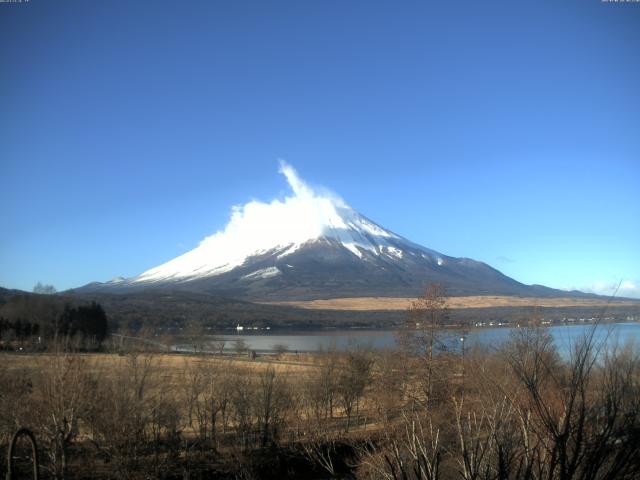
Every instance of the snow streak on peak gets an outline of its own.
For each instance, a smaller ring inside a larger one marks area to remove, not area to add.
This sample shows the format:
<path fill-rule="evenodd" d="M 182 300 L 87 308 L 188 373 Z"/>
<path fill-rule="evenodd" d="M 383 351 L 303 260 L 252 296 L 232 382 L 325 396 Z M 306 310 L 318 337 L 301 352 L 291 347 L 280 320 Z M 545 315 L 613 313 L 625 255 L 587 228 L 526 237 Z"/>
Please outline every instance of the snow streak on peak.
<path fill-rule="evenodd" d="M 322 238 L 339 242 L 356 256 L 362 257 L 362 249 L 378 254 L 384 253 L 384 249 L 395 248 L 395 242 L 399 237 L 368 220 L 350 207 L 336 195 L 326 192 L 319 193 L 303 181 L 292 166 L 281 160 L 279 170 L 285 177 L 294 195 L 266 203 L 254 200 L 240 206 L 233 207 L 230 220 L 224 229 L 202 240 L 198 247 L 164 264 L 145 272 L 133 281 L 140 282 L 171 280 L 190 280 L 194 278 L 221 274 L 243 264 L 248 257 L 273 252 L 279 259 L 294 252 L 304 243 Z M 391 250 L 396 257 L 400 254 L 395 250 Z"/>

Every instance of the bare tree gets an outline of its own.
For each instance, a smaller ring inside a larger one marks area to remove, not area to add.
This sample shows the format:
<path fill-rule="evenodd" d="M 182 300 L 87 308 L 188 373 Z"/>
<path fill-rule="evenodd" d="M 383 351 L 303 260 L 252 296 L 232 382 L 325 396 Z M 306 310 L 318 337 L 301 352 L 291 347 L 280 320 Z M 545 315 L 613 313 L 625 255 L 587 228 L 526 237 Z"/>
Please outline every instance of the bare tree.
<path fill-rule="evenodd" d="M 157 389 L 154 388 L 152 374 L 154 356 L 147 354 L 130 353 L 123 359 L 123 363 L 107 374 L 103 375 L 97 388 L 96 399 L 91 416 L 91 427 L 95 446 L 111 460 L 120 477 L 131 478 L 140 467 L 142 457 L 150 432 L 150 427 L 158 413 L 154 408 L 162 408 L 162 403 L 157 400 Z M 106 404 L 110 408 L 103 408 Z"/>
<path fill-rule="evenodd" d="M 489 412 L 482 408 L 478 411 L 464 411 L 464 397 L 459 400 L 454 398 L 457 441 L 457 449 L 454 453 L 459 465 L 459 472 L 462 479 L 467 480 L 489 480 L 497 477 L 493 463 L 497 437 L 497 431 L 500 426 L 500 422 L 508 418 L 503 409 L 511 406 L 506 402 Z"/>
<path fill-rule="evenodd" d="M 78 355 L 65 351 L 59 346 L 53 354 L 40 359 L 39 372 L 35 380 L 35 386 L 31 411 L 39 431 L 45 438 L 48 446 L 47 451 L 52 468 L 52 473 L 55 478 L 66 478 L 68 463 L 68 449 L 79 432 L 79 423 L 88 413 L 89 404 L 95 385 L 87 374 L 88 367 L 86 360 Z"/>
<path fill-rule="evenodd" d="M 420 366 L 423 373 L 421 380 L 424 401 L 428 404 L 432 401 L 434 393 L 434 353 L 438 350 L 446 347 L 445 335 L 441 329 L 448 324 L 448 313 L 445 289 L 440 284 L 429 284 L 421 297 L 413 301 L 408 310 L 405 327 L 399 333 L 399 343 L 407 353 L 421 360 Z"/>
<path fill-rule="evenodd" d="M 404 403 L 408 385 L 408 373 L 405 367 L 407 363 L 407 357 L 402 352 L 395 350 L 384 350 L 377 353 L 374 360 L 374 374 L 372 386 L 371 396 L 379 416 L 386 425 L 390 423 L 399 413 Z"/>
<path fill-rule="evenodd" d="M 236 379 L 230 393 L 230 403 L 233 423 L 236 429 L 236 435 L 246 451 L 249 445 L 249 438 L 254 422 L 254 417 L 253 406 L 255 402 L 253 398 L 254 392 L 254 386 L 246 372 L 236 371 Z"/>
<path fill-rule="evenodd" d="M 233 347 L 237 355 L 241 355 L 244 354 L 248 351 L 249 347 L 248 343 L 243 339 L 239 338 L 233 342 Z"/>
<path fill-rule="evenodd" d="M 284 422 L 286 414 L 291 405 L 291 398 L 289 385 L 286 379 L 282 374 L 278 374 L 273 366 L 270 366 L 258 374 L 257 389 L 255 400 L 255 410 L 258 423 L 260 426 L 262 446 L 266 446 L 268 441 L 272 441 L 277 438 L 278 433 Z"/>
<path fill-rule="evenodd" d="M 532 478 L 569 480 L 574 479 L 594 479 L 633 478 L 640 473 L 637 458 L 640 452 L 640 363 L 637 356 L 615 350 L 603 351 L 602 344 L 596 342 L 595 332 L 599 325 L 595 324 L 575 345 L 569 361 L 564 365 L 555 363 L 542 334 L 528 338 L 528 342 L 510 349 L 508 357 L 515 376 L 525 392 L 520 406 L 527 455 L 535 457 L 532 469 Z"/>
<path fill-rule="evenodd" d="M 222 356 L 224 352 L 225 344 L 226 346 L 226 340 L 223 338 L 219 338 L 217 337 L 210 341 L 210 343 L 213 349 L 218 355 Z"/>
<path fill-rule="evenodd" d="M 188 383 L 192 383 L 192 387 L 186 386 L 187 398 L 192 398 L 190 410 L 197 423 L 196 432 L 201 441 L 211 440 L 215 445 L 218 417 L 222 415 L 223 426 L 226 430 L 226 416 L 231 384 L 233 380 L 233 370 L 227 363 L 221 364 L 217 361 L 201 361 L 197 363 L 191 362 L 189 366 L 193 371 L 188 377 Z"/>
<path fill-rule="evenodd" d="M 333 416 L 334 403 L 338 388 L 338 353 L 334 350 L 319 353 L 319 364 L 317 369 L 310 370 L 307 374 L 302 383 L 303 395 L 304 402 L 316 422 L 325 421 Z"/>
<path fill-rule="evenodd" d="M 276 355 L 280 357 L 286 353 L 287 353 L 289 349 L 287 345 L 283 343 L 277 343 L 272 346 L 272 348 Z"/>
<path fill-rule="evenodd" d="M 181 451 L 181 436 L 182 430 L 180 421 L 181 419 L 179 403 L 171 391 L 170 384 L 159 385 L 155 394 L 150 397 L 148 403 L 150 410 L 148 425 L 149 435 L 153 450 L 153 456 L 146 459 L 152 466 L 155 477 L 161 477 L 162 473 L 178 462 Z"/>
<path fill-rule="evenodd" d="M 431 417 L 423 417 L 415 412 L 405 412 L 401 424 L 395 429 L 385 429 L 382 443 L 369 442 L 366 446 L 360 448 L 360 469 L 365 471 L 366 478 L 375 478 L 393 480 L 437 480 L 441 477 L 440 468 L 444 452 L 440 443 L 440 431 L 434 426 Z"/>
<path fill-rule="evenodd" d="M 351 425 L 351 421 L 354 410 L 357 410 L 360 398 L 364 395 L 365 389 L 371 381 L 371 375 L 372 359 L 369 351 L 357 348 L 351 348 L 346 354 L 345 360 L 338 373 L 338 379 L 337 390 L 342 408 L 347 419 L 346 430 L 348 432 Z"/>
<path fill-rule="evenodd" d="M 205 388 L 206 382 L 205 373 L 198 363 L 192 358 L 184 358 L 184 367 L 182 375 L 184 381 L 180 383 L 182 390 L 182 404 L 186 407 L 187 413 L 187 423 L 190 428 L 194 428 L 194 410 L 198 409 L 201 396 Z"/>
<path fill-rule="evenodd" d="M 302 451 L 305 457 L 315 465 L 320 467 L 329 474 L 332 479 L 337 477 L 336 461 L 337 455 L 337 449 L 336 438 L 320 428 L 309 431 L 306 439 L 301 443 Z M 317 423 L 315 427 L 321 427 Z"/>

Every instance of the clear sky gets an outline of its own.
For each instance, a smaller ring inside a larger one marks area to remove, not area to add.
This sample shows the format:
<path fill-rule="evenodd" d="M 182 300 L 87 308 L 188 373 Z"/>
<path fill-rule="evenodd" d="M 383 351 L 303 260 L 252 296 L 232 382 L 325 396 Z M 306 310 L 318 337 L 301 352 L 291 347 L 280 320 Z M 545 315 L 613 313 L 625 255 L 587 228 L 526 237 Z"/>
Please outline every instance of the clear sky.
<path fill-rule="evenodd" d="M 134 276 L 189 250 L 227 224 L 234 204 L 285 197 L 288 186 L 277 170 L 279 157 L 288 160 L 311 185 L 322 185 L 340 194 L 349 204 L 384 227 L 441 253 L 483 260 L 522 282 L 611 293 L 611 283 L 626 282 L 621 294 L 640 296 L 640 3 L 606 3 L 599 0 L 549 1 L 362 2 L 358 1 L 162 1 L 108 2 L 34 0 L 0 4 L 0 286 L 30 290 L 38 280 L 64 289 L 119 276 Z"/>

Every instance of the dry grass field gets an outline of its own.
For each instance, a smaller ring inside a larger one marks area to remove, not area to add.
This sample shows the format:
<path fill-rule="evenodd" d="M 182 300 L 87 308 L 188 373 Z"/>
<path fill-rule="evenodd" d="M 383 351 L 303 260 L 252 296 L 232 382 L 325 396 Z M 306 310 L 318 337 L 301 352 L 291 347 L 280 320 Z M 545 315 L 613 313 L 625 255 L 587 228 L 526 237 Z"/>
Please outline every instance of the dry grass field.
<path fill-rule="evenodd" d="M 550 298 L 495 296 L 467 296 L 463 297 L 447 297 L 447 307 L 455 309 L 489 308 L 494 307 L 602 307 L 608 304 L 608 299 Z M 265 304 L 286 305 L 308 309 L 354 311 L 393 311 L 406 310 L 415 299 L 403 297 L 355 297 L 351 298 L 344 298 L 298 301 L 260 302 Z M 610 303 L 617 306 L 639 306 L 640 302 L 626 299 L 615 299 Z"/>
<path fill-rule="evenodd" d="M 640 356 L 629 347 L 606 354 L 600 362 L 588 362 L 598 346 L 586 338 L 573 358 L 564 362 L 557 354 L 545 329 L 522 329 L 501 351 L 470 350 L 465 354 L 448 353 L 432 357 L 430 347 L 442 332 L 426 329 L 407 338 L 404 350 L 372 351 L 355 347 L 347 351 L 256 357 L 175 354 L 132 351 L 117 353 L 0 353 L 0 457 L 6 457 L 10 437 L 21 424 L 33 431 L 43 455 L 40 463 L 46 478 L 89 479 L 207 478 L 238 479 L 351 478 L 361 480 L 385 478 L 416 478 L 420 480 L 467 480 L 471 478 L 578 480 L 597 468 L 604 474 L 588 478 L 635 480 L 640 472 L 640 406 L 634 400 L 640 393 Z M 467 477 L 458 467 L 477 452 L 484 457 L 478 467 L 492 475 Z M 545 454 L 555 454 L 566 451 L 578 469 L 571 474 L 549 463 Z M 425 461 L 440 472 L 439 477 L 409 476 Z M 540 477 L 512 474 L 526 460 L 526 471 L 541 471 Z M 417 448 L 429 457 L 411 457 Z M 534 400 L 541 404 L 540 410 L 531 409 Z M 515 453 L 504 461 L 503 451 Z M 0 464 L 0 477 L 7 473 Z"/>
<path fill-rule="evenodd" d="M 183 382 L 185 369 L 203 364 L 221 368 L 238 369 L 254 376 L 272 366 L 277 372 L 293 376 L 302 374 L 316 368 L 313 355 L 309 354 L 300 355 L 286 354 L 278 356 L 259 357 L 253 361 L 243 356 L 224 356 L 226 357 L 180 354 L 153 353 L 140 355 L 150 357 L 153 373 L 160 376 L 164 379 L 177 384 Z M 38 354 L 34 353 L 24 354 L 1 352 L 0 357 L 0 363 L 4 372 L 28 372 L 32 370 L 38 370 L 52 362 L 57 354 L 45 353 Z M 112 353 L 73 354 L 82 357 L 90 368 L 103 373 L 114 372 L 127 367 L 128 357 Z"/>

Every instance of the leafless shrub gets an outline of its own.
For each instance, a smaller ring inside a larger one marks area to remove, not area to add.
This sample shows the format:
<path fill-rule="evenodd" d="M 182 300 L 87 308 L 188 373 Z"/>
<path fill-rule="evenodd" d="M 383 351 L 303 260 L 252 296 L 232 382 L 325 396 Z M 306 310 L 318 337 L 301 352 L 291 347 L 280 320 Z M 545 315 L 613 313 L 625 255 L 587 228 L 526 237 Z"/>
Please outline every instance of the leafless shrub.
<path fill-rule="evenodd" d="M 440 442 L 440 433 L 438 428 L 434 426 L 430 417 L 425 417 L 415 412 L 406 412 L 402 418 L 402 423 L 394 430 L 385 430 L 381 446 L 371 442 L 360 450 L 360 476 L 364 478 L 370 478 L 396 480 L 439 480 L 440 476 L 440 465 L 442 460 L 443 452 Z"/>
<path fill-rule="evenodd" d="M 223 338 L 218 338 L 216 337 L 210 341 L 211 346 L 214 352 L 215 352 L 219 355 L 223 355 L 224 349 L 226 344 L 226 340 Z"/>
<path fill-rule="evenodd" d="M 286 344 L 282 343 L 277 343 L 272 346 L 273 351 L 276 355 L 281 356 L 288 352 L 289 350 L 288 346 Z"/>
<path fill-rule="evenodd" d="M 458 465 L 458 470 L 461 478 L 465 480 L 488 480 L 502 478 L 518 478 L 523 465 L 517 448 L 521 443 L 521 437 L 517 436 L 514 407 L 512 403 L 508 398 L 504 397 L 498 403 L 482 404 L 477 408 L 469 410 L 465 409 L 464 399 L 452 399 L 455 409 L 457 443 L 451 446 L 451 453 Z"/>
<path fill-rule="evenodd" d="M 168 404 L 155 397 L 151 376 L 154 356 L 148 354 L 142 355 L 133 353 L 127 355 L 122 366 L 102 376 L 97 392 L 96 400 L 91 417 L 91 427 L 94 442 L 100 451 L 106 454 L 122 478 L 131 478 L 140 467 L 142 458 L 145 453 L 145 448 L 154 430 L 150 427 L 155 424 L 155 429 L 161 429 L 163 425 L 169 426 L 169 422 L 162 418 L 159 408 L 165 408 Z"/>
<path fill-rule="evenodd" d="M 342 408 L 347 420 L 345 429 L 348 432 L 350 428 L 353 413 L 358 409 L 359 402 L 371 380 L 372 356 L 369 350 L 354 347 L 348 350 L 338 372 L 337 392 Z"/>
<path fill-rule="evenodd" d="M 247 342 L 243 339 L 238 339 L 233 342 L 233 348 L 237 355 L 242 355 L 246 353 L 249 349 L 249 346 Z"/>
<path fill-rule="evenodd" d="M 550 349 L 543 332 L 527 338 L 527 343 L 509 351 L 508 358 L 516 378 L 524 392 L 519 406 L 526 456 L 531 459 L 531 478 L 592 479 L 631 478 L 638 473 L 637 457 L 640 453 L 640 403 L 637 399 L 640 392 L 638 377 L 640 371 L 637 359 L 618 350 L 602 351 L 602 344 L 596 342 L 595 331 L 600 327 L 596 324 L 575 344 L 569 361 L 562 365 Z"/>
<path fill-rule="evenodd" d="M 406 368 L 407 362 L 407 357 L 402 352 L 393 350 L 384 350 L 377 353 L 374 357 L 374 376 L 372 380 L 371 398 L 375 407 L 377 415 L 385 425 L 389 425 L 392 420 L 400 414 L 401 408 L 405 403 L 407 394 L 409 373 Z"/>
<path fill-rule="evenodd" d="M 248 376 L 239 372 L 230 392 L 230 401 L 232 421 L 235 427 L 237 438 L 244 450 L 248 449 L 249 445 L 249 436 L 252 431 L 254 423 L 254 414 L 253 410 L 254 400 L 254 390 L 252 382 Z"/>
<path fill-rule="evenodd" d="M 277 440 L 280 431 L 284 425 L 287 413 L 291 406 L 292 400 L 289 385 L 285 377 L 281 374 L 277 373 L 274 367 L 270 366 L 258 374 L 257 387 L 257 394 L 255 398 L 255 412 L 261 435 L 261 445 L 266 446 L 268 442 Z"/>
<path fill-rule="evenodd" d="M 338 353 L 334 350 L 319 354 L 319 363 L 318 368 L 309 371 L 302 382 L 303 400 L 310 416 L 318 423 L 333 417 L 333 412 L 338 386 L 337 374 L 338 368 Z"/>
<path fill-rule="evenodd" d="M 309 431 L 307 436 L 301 443 L 302 450 L 306 458 L 314 465 L 321 467 L 332 478 L 336 478 L 336 466 L 335 462 L 337 453 L 336 448 L 336 440 L 335 436 L 330 435 L 325 431 L 321 431 L 321 429 Z"/>
<path fill-rule="evenodd" d="M 56 478 L 65 478 L 68 465 L 68 449 L 79 433 L 80 421 L 87 418 L 95 386 L 94 380 L 88 373 L 88 365 L 84 358 L 59 348 L 53 355 L 48 355 L 38 361 L 39 366 L 37 374 L 34 378 L 34 386 L 33 393 L 30 397 L 30 415 L 40 437 L 44 439 L 52 475 Z"/>
<path fill-rule="evenodd" d="M 205 441 L 209 439 L 215 445 L 217 438 L 218 419 L 221 418 L 222 423 L 223 433 L 226 432 L 228 420 L 228 408 L 232 383 L 234 379 L 232 375 L 233 371 L 230 367 L 228 363 L 221 364 L 217 362 L 204 361 L 198 364 L 198 368 L 202 371 L 203 388 L 196 404 L 196 414 L 198 422 L 200 438 Z"/>

